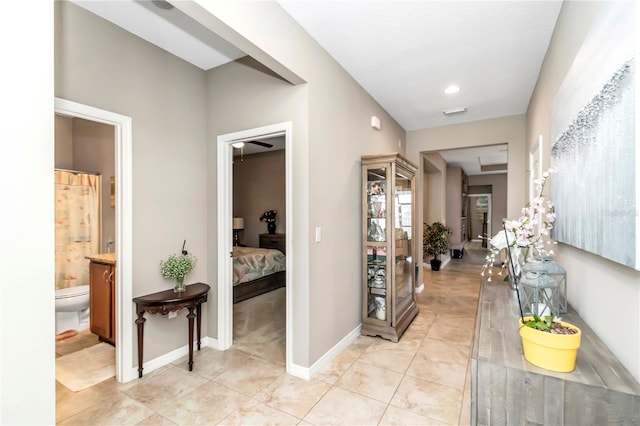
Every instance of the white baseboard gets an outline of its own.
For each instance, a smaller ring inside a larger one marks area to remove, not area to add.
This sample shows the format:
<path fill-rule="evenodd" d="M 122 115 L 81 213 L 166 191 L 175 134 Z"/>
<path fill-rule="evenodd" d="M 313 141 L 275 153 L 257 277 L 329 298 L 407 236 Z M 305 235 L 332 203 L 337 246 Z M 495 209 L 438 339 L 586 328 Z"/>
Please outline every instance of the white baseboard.
<path fill-rule="evenodd" d="M 415 291 L 416 293 L 420 293 L 425 290 L 424 289 L 425 287 L 423 282 L 420 286 L 416 287 Z"/>
<path fill-rule="evenodd" d="M 287 373 L 299 378 L 306 380 L 310 380 L 323 368 L 327 365 L 341 352 L 360 336 L 361 323 L 355 329 L 350 332 L 342 339 L 321 357 L 310 367 L 305 367 L 292 363 L 291 369 Z M 183 346 L 165 354 L 144 363 L 143 366 L 143 373 L 149 373 L 170 363 L 188 354 L 188 345 Z M 205 347 L 210 347 L 219 351 L 218 339 L 207 336 L 201 339 L 201 345 Z M 137 366 L 131 369 L 124 382 L 135 380 L 138 376 Z M 194 352 L 196 349 L 196 344 L 194 341 Z"/>
<path fill-rule="evenodd" d="M 170 363 L 188 354 L 188 345 L 185 345 L 144 363 L 143 366 L 143 373 L 149 373 Z M 218 340 L 207 336 L 201 339 L 201 347 L 210 347 L 214 349 L 218 349 Z M 125 383 L 138 378 L 137 364 L 134 368 L 132 368 L 122 382 Z M 194 340 L 194 354 L 197 350 L 197 342 Z"/>
<path fill-rule="evenodd" d="M 322 356 L 310 367 L 303 367 L 293 363 L 291 369 L 287 373 L 306 380 L 310 380 L 323 368 L 331 362 L 334 358 L 354 341 L 360 334 L 362 324 L 359 324 L 355 329 L 350 332 L 333 347 Z"/>
<path fill-rule="evenodd" d="M 220 350 L 218 339 L 210 337 L 207 336 L 201 339 L 201 341 L 203 346 L 206 347 L 210 347 L 217 350 Z"/>

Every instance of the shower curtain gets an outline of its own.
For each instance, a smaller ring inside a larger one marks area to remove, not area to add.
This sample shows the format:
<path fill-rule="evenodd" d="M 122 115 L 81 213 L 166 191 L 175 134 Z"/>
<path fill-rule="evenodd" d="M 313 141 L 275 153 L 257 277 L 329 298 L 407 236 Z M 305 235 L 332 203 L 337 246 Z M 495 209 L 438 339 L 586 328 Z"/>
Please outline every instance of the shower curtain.
<path fill-rule="evenodd" d="M 55 286 L 56 290 L 80 285 L 89 284 L 89 262 L 84 256 L 98 253 L 101 237 L 101 176 L 90 174 L 56 170 L 55 175 Z"/>

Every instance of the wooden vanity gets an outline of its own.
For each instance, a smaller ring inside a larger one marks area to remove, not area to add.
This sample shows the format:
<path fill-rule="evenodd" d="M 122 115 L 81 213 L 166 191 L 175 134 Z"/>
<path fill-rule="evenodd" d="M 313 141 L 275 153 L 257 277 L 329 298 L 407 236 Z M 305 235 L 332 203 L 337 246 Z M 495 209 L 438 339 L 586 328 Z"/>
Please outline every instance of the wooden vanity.
<path fill-rule="evenodd" d="M 115 308 L 116 264 L 116 258 L 115 253 L 105 253 L 85 257 L 90 260 L 90 331 L 99 336 L 100 340 L 115 345 L 115 327 L 116 323 Z"/>

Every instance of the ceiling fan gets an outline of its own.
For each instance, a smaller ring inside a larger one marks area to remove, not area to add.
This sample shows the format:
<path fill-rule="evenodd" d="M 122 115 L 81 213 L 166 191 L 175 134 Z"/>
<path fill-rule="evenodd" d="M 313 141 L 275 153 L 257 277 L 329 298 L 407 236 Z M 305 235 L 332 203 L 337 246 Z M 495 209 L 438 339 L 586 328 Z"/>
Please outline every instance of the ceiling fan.
<path fill-rule="evenodd" d="M 257 140 L 253 140 L 255 141 L 246 141 L 233 143 L 232 146 L 235 148 L 243 148 L 245 143 L 255 144 L 256 145 L 271 149 L 273 146 L 273 144 L 268 143 Z"/>
<path fill-rule="evenodd" d="M 246 141 L 236 142 L 231 144 L 233 148 L 237 148 L 240 149 L 241 159 L 241 161 L 243 161 L 244 149 L 245 143 L 257 145 L 262 147 L 270 149 L 273 148 L 273 144 L 268 143 L 257 140 L 252 140 L 254 141 Z"/>

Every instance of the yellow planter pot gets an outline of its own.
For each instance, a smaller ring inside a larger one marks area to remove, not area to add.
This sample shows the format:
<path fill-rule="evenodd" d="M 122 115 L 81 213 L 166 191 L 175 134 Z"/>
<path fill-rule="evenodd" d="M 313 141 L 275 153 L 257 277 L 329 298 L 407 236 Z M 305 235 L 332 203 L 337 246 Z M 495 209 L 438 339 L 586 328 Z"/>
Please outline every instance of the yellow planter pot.
<path fill-rule="evenodd" d="M 577 330 L 577 334 L 567 335 L 552 334 L 529 327 L 523 325 L 522 318 L 519 322 L 524 354 L 525 359 L 532 364 L 545 369 L 558 372 L 569 372 L 574 370 L 578 350 L 581 340 L 581 332 L 579 328 L 569 323 L 563 322 L 559 322 L 563 325 Z M 525 317 L 525 322 L 529 319 Z"/>

